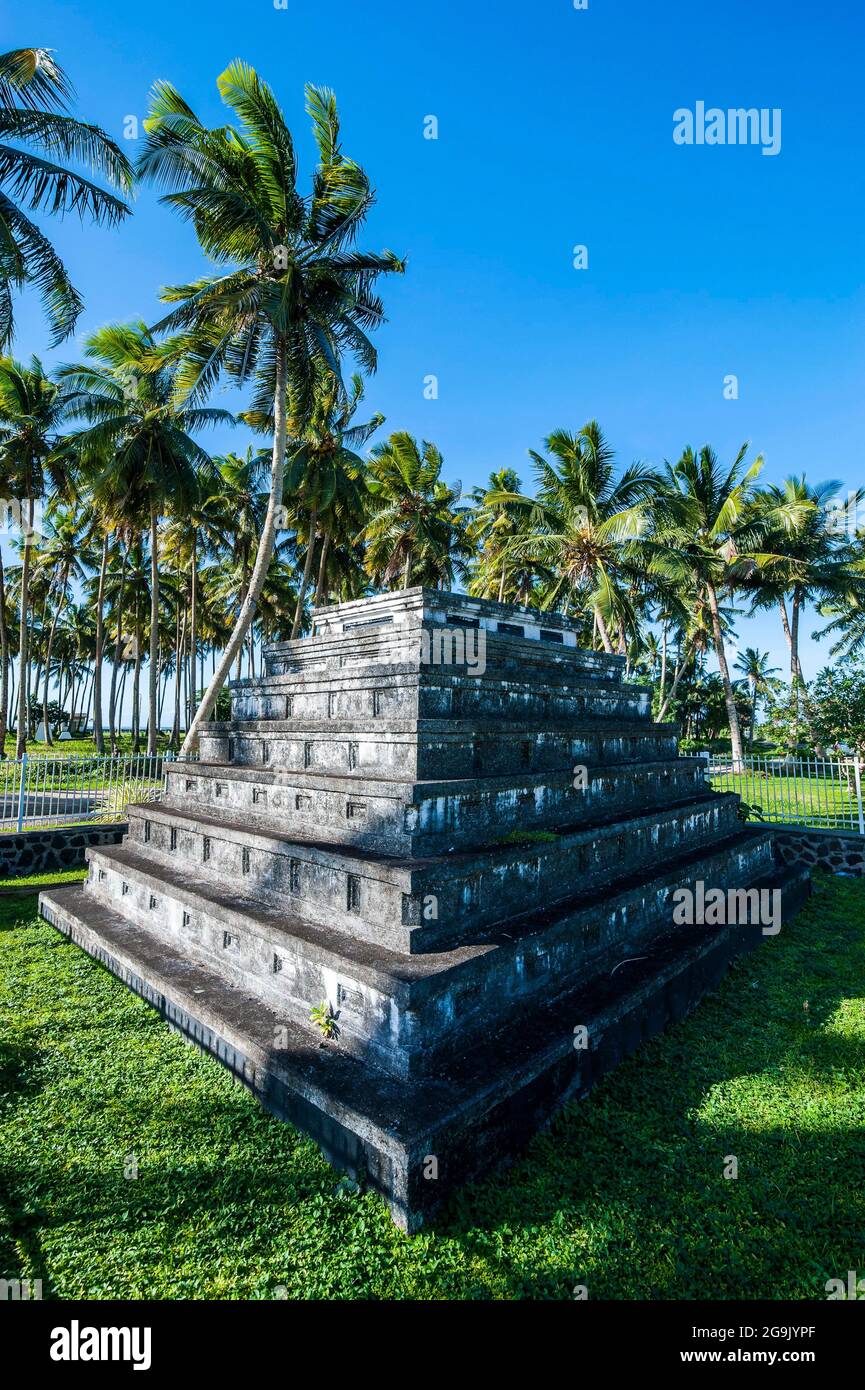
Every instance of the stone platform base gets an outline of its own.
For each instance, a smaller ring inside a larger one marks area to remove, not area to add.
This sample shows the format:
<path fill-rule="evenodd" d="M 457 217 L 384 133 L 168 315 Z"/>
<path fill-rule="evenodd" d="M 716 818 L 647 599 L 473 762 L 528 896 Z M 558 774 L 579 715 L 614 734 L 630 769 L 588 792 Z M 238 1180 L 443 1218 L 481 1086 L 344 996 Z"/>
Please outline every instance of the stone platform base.
<path fill-rule="evenodd" d="M 733 959 L 764 940 L 759 927 L 682 927 L 651 942 L 644 957 L 619 965 L 612 974 L 557 1000 L 451 1058 L 434 1074 L 415 1081 L 399 1080 L 341 1050 L 338 1042 L 316 1044 L 310 1034 L 257 998 L 200 964 L 183 957 L 76 886 L 41 894 L 41 914 L 160 1011 L 164 1018 L 230 1069 L 272 1112 L 313 1136 L 329 1161 L 383 1195 L 399 1227 L 416 1232 L 459 1186 L 517 1152 L 566 1100 L 586 1095 L 595 1081 L 646 1040 L 683 1017 L 722 978 Z M 793 916 L 810 891 L 807 869 L 791 866 L 752 886 L 780 888 L 785 922 Z M 587 1045 L 580 1048 L 579 1028 L 586 1028 Z"/>

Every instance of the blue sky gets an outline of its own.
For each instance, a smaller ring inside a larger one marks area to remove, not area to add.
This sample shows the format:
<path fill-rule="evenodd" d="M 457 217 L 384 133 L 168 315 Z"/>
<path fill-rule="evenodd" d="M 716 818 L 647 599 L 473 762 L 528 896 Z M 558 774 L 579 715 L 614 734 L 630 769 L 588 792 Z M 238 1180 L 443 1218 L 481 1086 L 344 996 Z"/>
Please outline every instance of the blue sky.
<path fill-rule="evenodd" d="M 127 116 L 143 117 L 153 79 L 169 78 L 206 120 L 223 119 L 214 79 L 234 56 L 252 63 L 275 89 L 294 130 L 305 175 L 314 155 L 302 98 L 306 80 L 333 86 L 340 105 L 345 150 L 369 168 L 380 197 L 363 241 L 408 255 L 407 277 L 385 286 L 389 323 L 377 337 L 381 367 L 367 388 L 370 411 L 441 446 L 448 475 L 469 488 L 506 464 L 531 480 L 525 453 L 554 428 L 598 418 L 623 463 L 677 457 L 684 445 L 710 442 L 725 459 L 745 440 L 765 455 L 768 480 L 805 470 L 812 479 L 837 478 L 850 487 L 862 483 L 865 296 L 863 290 L 862 60 L 865 18 L 848 4 L 731 0 L 722 5 L 596 0 L 576 11 L 572 0 L 414 5 L 342 0 L 251 0 L 184 7 L 162 0 L 140 5 L 47 2 L 6 16 L 4 45 L 53 47 L 79 89 L 79 113 L 121 138 Z M 82 228 L 73 220 L 51 229 L 87 302 L 79 336 L 106 320 L 159 317 L 158 288 L 202 271 L 194 234 L 144 189 L 132 219 L 116 233 Z M 673 112 L 703 99 L 707 106 L 781 108 L 783 145 L 774 158 L 751 146 L 674 145 Z M 73 359 L 75 341 L 50 355 L 35 302 L 19 301 L 17 356 L 37 350 L 49 361 Z M 768 648 L 781 666 L 787 655 L 775 616 L 740 625 L 740 642 Z M 802 652 L 806 675 L 813 675 L 828 651 L 807 641 Z M 240 429 L 211 437 L 217 447 L 246 447 Z M 738 376 L 739 399 L 724 400 L 724 377 Z M 588 247 L 588 269 L 572 266 L 576 244 Z M 424 378 L 438 377 L 438 400 L 424 399 Z M 428 115 L 438 119 L 438 140 L 422 138 Z"/>

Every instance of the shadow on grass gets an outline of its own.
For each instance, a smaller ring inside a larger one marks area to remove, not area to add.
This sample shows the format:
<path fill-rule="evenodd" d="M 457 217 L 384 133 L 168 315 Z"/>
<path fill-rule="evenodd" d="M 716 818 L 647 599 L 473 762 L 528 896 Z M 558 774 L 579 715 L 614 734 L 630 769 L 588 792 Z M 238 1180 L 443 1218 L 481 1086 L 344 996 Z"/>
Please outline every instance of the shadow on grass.
<path fill-rule="evenodd" d="M 128 1243 L 130 1258 L 160 1243 L 170 1280 L 159 1296 L 177 1296 L 195 1254 L 236 1270 L 238 1259 L 278 1259 L 288 1245 L 301 1287 L 318 1289 L 321 1268 L 332 1265 L 336 1296 L 423 1297 L 569 1298 L 583 1284 L 592 1298 L 825 1298 L 825 1280 L 865 1266 L 865 1195 L 862 1190 L 865 1034 L 843 1017 L 845 1008 L 865 992 L 865 884 L 820 894 L 791 928 L 734 967 L 722 986 L 687 1019 L 628 1059 L 582 1102 L 568 1106 L 515 1163 L 455 1195 L 434 1226 L 414 1241 L 393 1231 L 382 1203 L 367 1195 L 343 1203 L 333 1195 L 339 1177 L 295 1131 L 268 1116 L 211 1061 L 167 1036 L 158 1019 L 99 968 L 59 940 L 60 956 L 76 962 L 66 1008 L 92 1068 L 73 1074 L 75 1104 L 88 1097 L 71 1152 L 59 1161 L 43 1135 L 26 1173 L 8 1163 L 0 1178 L 9 1211 L 0 1256 L 23 1251 L 28 1275 L 52 1289 L 41 1246 L 94 1233 L 102 1284 L 112 1280 L 111 1243 Z M 20 1100 L 28 1100 L 29 1059 L 10 1057 L 9 1079 Z M 123 1154 L 138 1147 L 141 1169 L 135 1182 L 123 1177 Z M 82 1014 L 78 988 L 93 992 L 94 1004 Z M 738 1159 L 738 1178 L 723 1177 L 731 1155 Z"/>

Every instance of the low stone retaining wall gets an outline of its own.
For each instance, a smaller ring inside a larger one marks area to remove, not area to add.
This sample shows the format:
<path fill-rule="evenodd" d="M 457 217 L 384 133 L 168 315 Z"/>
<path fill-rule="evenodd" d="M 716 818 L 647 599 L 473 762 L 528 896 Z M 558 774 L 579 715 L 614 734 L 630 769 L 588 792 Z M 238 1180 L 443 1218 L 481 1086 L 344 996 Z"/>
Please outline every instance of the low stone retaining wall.
<path fill-rule="evenodd" d="M 787 865 L 802 864 L 815 868 L 822 868 L 832 872 L 865 877 L 865 836 L 853 832 L 825 830 L 802 826 L 781 824 L 774 827 L 776 852 L 781 862 Z"/>
<path fill-rule="evenodd" d="M 128 829 L 126 822 L 108 824 L 88 825 L 32 830 L 19 833 L 0 833 L 0 879 L 83 866 L 85 862 L 85 851 L 89 846 L 118 844 Z"/>

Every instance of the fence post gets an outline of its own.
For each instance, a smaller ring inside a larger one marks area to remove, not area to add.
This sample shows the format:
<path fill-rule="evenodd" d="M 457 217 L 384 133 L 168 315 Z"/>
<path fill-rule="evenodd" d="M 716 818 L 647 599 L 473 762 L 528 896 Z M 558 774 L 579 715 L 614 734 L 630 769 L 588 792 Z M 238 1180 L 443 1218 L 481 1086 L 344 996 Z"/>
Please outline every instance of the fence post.
<path fill-rule="evenodd" d="M 21 758 L 17 829 L 19 833 L 23 831 L 24 826 L 25 796 L 26 776 L 28 757 L 26 751 Z"/>
<path fill-rule="evenodd" d="M 861 761 L 857 754 L 854 760 L 854 772 L 858 814 L 859 828 L 859 833 L 865 836 L 865 815 L 863 815 L 863 805 L 861 775 Z"/>

